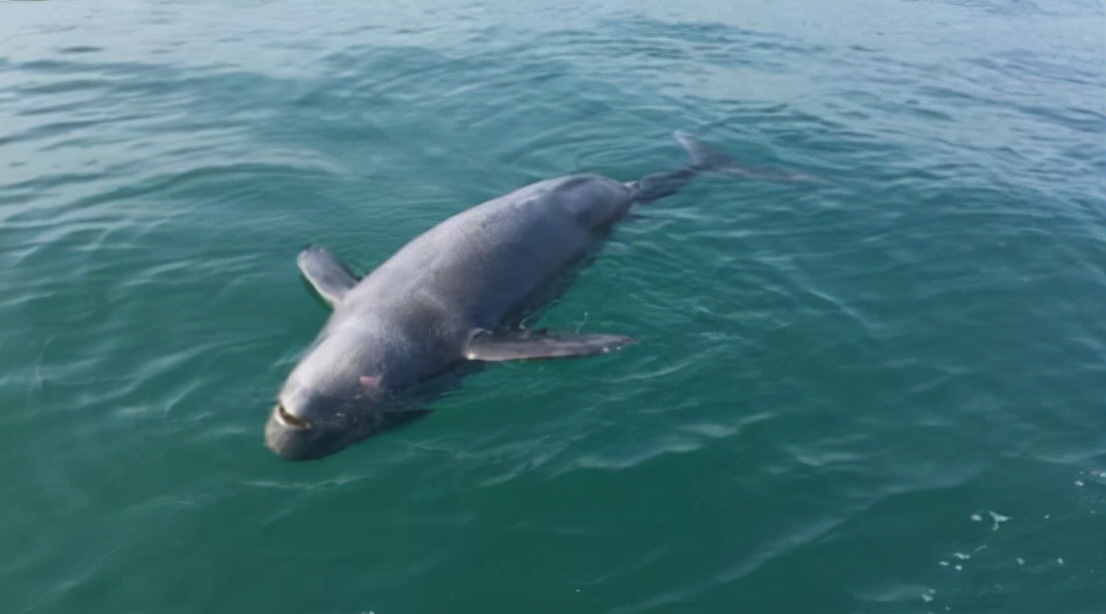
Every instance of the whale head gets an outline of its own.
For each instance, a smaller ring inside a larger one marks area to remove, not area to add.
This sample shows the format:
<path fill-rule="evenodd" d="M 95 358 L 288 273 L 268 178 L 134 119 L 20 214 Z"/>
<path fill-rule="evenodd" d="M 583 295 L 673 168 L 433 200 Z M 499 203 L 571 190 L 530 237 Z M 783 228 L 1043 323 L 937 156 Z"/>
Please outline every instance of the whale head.
<path fill-rule="evenodd" d="M 314 459 L 332 454 L 393 424 L 397 413 L 404 413 L 388 386 L 401 378 L 391 371 L 386 377 L 384 365 L 390 362 L 371 340 L 346 330 L 329 330 L 324 332 L 296 365 L 282 386 L 265 428 L 265 445 L 283 458 L 295 460 Z"/>
<path fill-rule="evenodd" d="M 380 395 L 369 394 L 356 383 L 339 390 L 320 388 L 300 380 L 294 372 L 281 390 L 265 428 L 265 445 L 278 455 L 289 460 L 307 460 L 330 455 L 357 441 L 365 438 L 383 427 L 389 403 Z"/>

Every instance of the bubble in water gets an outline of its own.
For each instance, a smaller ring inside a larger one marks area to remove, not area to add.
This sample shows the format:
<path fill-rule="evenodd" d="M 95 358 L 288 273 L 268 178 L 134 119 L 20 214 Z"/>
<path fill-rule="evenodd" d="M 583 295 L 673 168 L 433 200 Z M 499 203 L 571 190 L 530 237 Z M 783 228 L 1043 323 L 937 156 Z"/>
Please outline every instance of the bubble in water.
<path fill-rule="evenodd" d="M 1012 517 L 1003 515 L 993 511 L 988 511 L 993 521 L 992 531 L 998 531 L 1000 523 L 1009 521 Z"/>

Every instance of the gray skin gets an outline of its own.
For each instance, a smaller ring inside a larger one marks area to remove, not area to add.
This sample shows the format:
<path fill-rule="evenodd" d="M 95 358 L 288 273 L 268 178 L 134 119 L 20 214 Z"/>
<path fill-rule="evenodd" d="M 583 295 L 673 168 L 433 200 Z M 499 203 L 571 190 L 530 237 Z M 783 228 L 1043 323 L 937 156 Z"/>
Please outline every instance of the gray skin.
<path fill-rule="evenodd" d="M 721 168 L 729 161 L 685 134 L 675 135 L 692 156 L 688 166 L 626 183 L 587 173 L 540 181 L 456 214 L 415 238 L 360 281 L 321 248 L 308 248 L 297 259 L 302 273 L 334 310 L 321 332 L 285 381 L 265 429 L 265 444 L 284 459 L 309 459 L 329 455 L 382 429 L 426 413 L 404 403 L 405 393 L 467 361 L 496 361 L 594 355 L 613 351 L 633 342 L 629 337 L 605 334 L 535 333 L 510 328 L 573 266 L 600 245 L 608 230 L 636 202 L 648 202 L 675 192 L 701 170 Z"/>

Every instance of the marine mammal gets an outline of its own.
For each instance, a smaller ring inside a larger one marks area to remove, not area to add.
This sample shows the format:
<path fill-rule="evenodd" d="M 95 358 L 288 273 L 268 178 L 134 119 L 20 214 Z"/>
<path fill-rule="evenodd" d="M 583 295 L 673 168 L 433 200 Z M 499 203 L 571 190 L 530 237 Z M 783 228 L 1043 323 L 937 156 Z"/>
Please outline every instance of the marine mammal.
<path fill-rule="evenodd" d="M 685 166 L 624 183 L 595 174 L 580 174 L 539 181 L 456 214 L 418 236 L 360 280 L 322 248 L 310 247 L 296 258 L 302 274 L 334 311 L 283 385 L 265 428 L 265 445 L 287 459 L 308 459 L 329 455 L 381 429 L 426 413 L 401 402 L 402 393 L 437 377 L 466 361 L 487 362 L 594 355 L 620 349 L 634 340 L 618 334 L 527 332 L 511 326 L 559 277 L 601 243 L 608 229 L 634 205 L 671 195 L 701 171 L 726 168 L 732 161 L 687 134 L 674 134 L 690 157 Z"/>

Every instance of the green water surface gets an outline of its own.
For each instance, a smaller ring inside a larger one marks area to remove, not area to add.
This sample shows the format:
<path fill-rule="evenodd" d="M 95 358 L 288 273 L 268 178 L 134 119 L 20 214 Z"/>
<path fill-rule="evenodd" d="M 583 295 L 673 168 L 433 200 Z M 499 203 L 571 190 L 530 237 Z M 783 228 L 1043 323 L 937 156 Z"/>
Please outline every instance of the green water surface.
<path fill-rule="evenodd" d="M 92 2 L 0 3 L 0 612 L 163 612 L 480 613 L 1106 612 L 1106 8 L 1094 1 L 951 2 L 893 0 L 581 3 L 546 0 L 534 3 Z M 262 428 L 278 386 L 328 315 L 297 275 L 294 256 L 307 243 L 321 244 L 365 272 L 412 237 L 457 211 L 534 181 L 571 172 L 596 172 L 625 181 L 682 163 L 676 129 L 697 133 L 753 167 L 799 170 L 823 181 L 817 186 L 713 177 L 635 212 L 541 322 L 551 328 L 632 335 L 639 344 L 597 359 L 491 365 L 433 404 L 429 417 L 316 462 L 283 462 L 262 446 Z"/>

